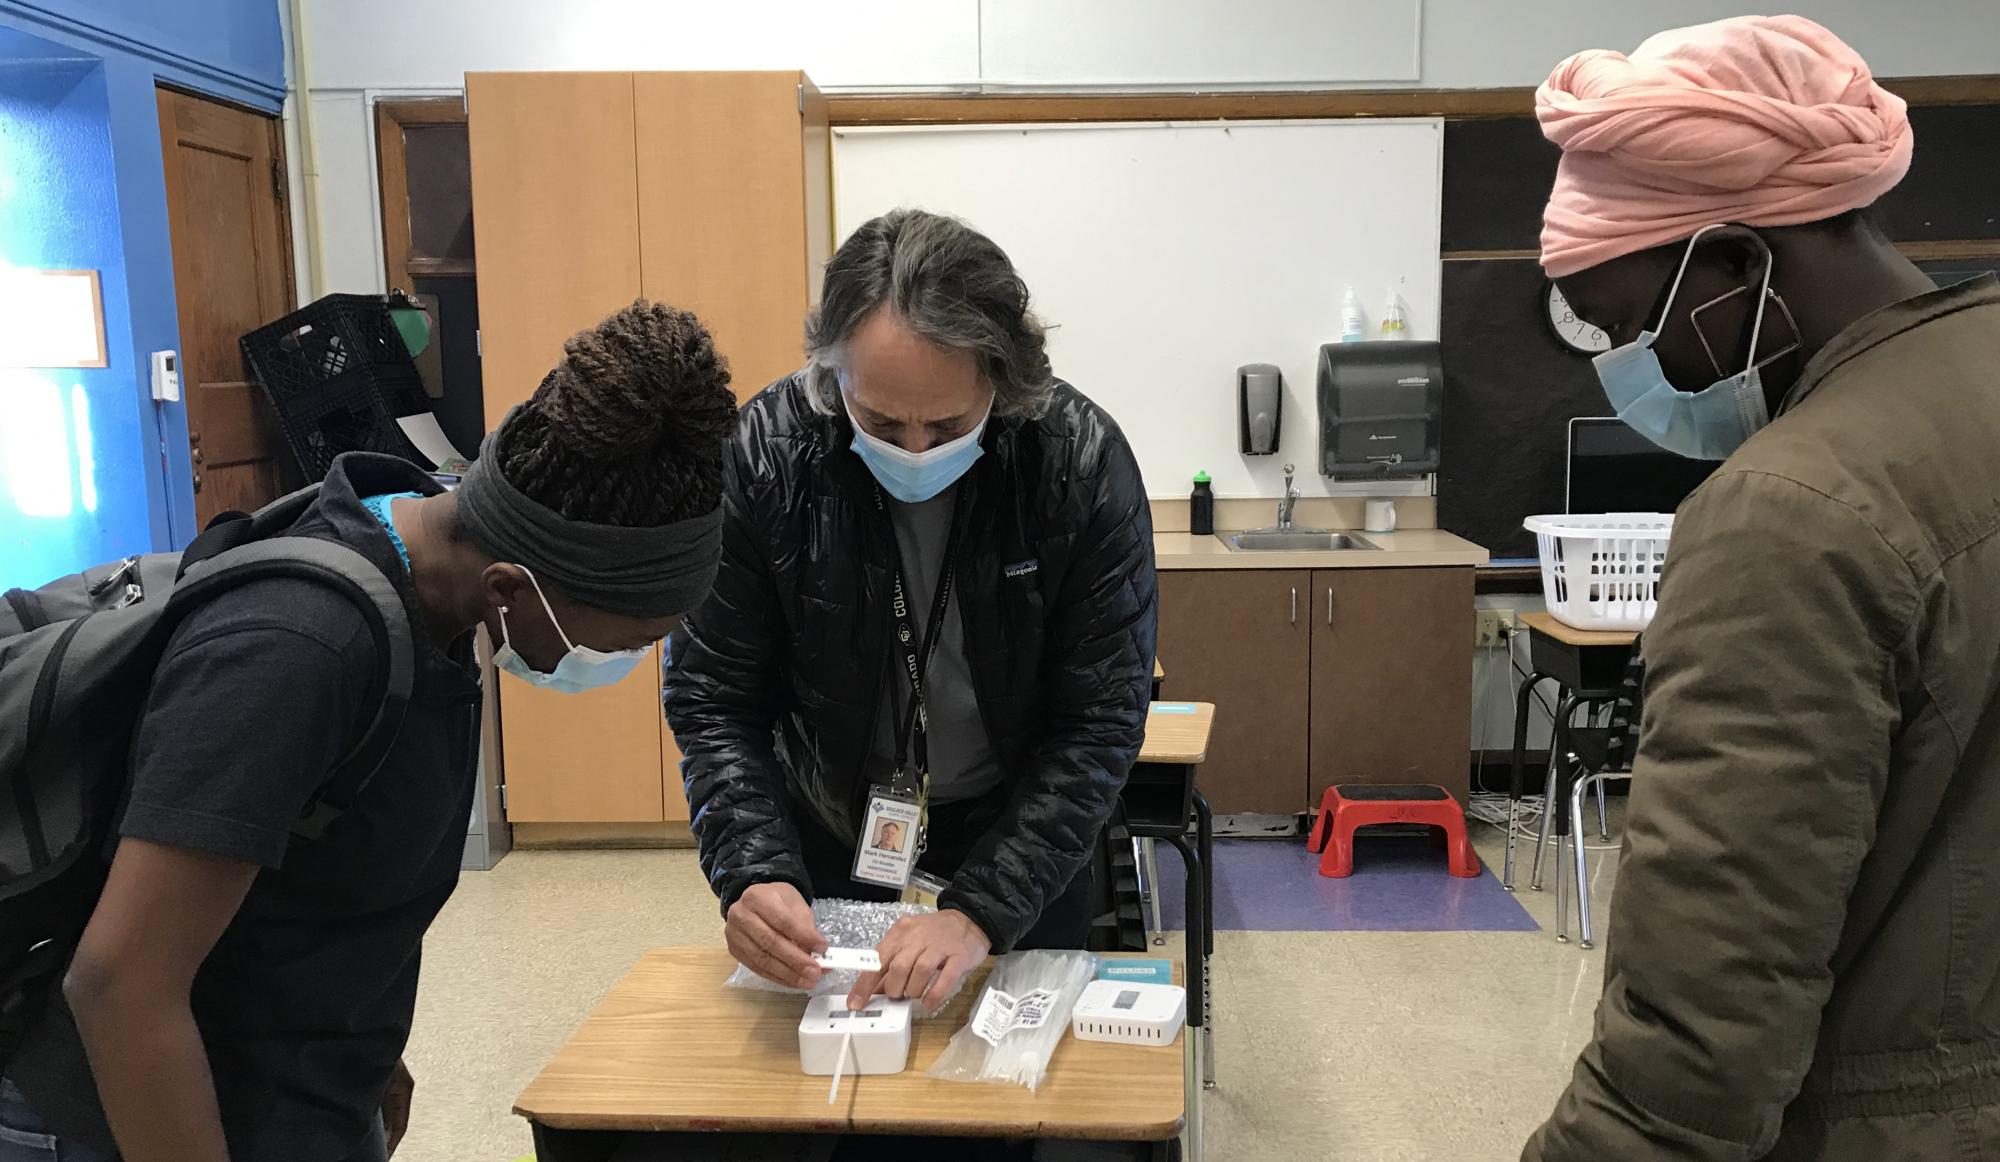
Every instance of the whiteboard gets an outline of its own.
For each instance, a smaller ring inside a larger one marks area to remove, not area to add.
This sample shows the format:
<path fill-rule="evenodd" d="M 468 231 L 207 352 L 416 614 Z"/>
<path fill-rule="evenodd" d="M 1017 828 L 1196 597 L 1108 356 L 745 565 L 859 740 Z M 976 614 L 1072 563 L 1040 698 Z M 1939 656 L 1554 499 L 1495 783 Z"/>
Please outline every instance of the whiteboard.
<path fill-rule="evenodd" d="M 1050 326 L 1050 353 L 1055 371 L 1110 411 L 1128 435 L 1154 498 L 1186 497 L 1196 470 L 1209 471 L 1218 497 L 1276 496 L 1287 460 L 1301 467 L 1300 489 L 1310 495 L 1331 492 L 1316 472 L 1318 440 L 1314 377 L 1319 344 L 1338 339 L 1343 292 L 1352 284 L 1373 329 L 1391 286 L 1404 301 L 1413 338 L 1436 339 L 1439 296 L 1439 173 L 1443 123 L 1435 120 L 865 128 L 835 130 L 834 187 L 836 236 L 887 210 L 908 205 L 961 216 L 1005 248 L 1026 280 L 1035 309 Z M 1248 458 L 1237 453 L 1235 368 L 1258 361 L 1282 368 L 1286 388 L 1280 455 Z"/>

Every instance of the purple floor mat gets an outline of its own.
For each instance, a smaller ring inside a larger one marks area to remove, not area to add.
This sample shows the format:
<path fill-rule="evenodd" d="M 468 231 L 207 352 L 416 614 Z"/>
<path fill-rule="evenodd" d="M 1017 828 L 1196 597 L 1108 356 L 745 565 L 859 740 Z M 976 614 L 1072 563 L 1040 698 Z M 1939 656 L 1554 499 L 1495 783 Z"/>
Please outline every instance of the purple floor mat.
<path fill-rule="evenodd" d="M 1217 930 L 1258 931 L 1536 931 L 1539 926 L 1499 882 L 1494 869 L 1484 868 L 1477 879 L 1462 879 L 1449 875 L 1444 851 L 1422 837 L 1368 835 L 1357 837 L 1353 874 L 1345 878 L 1321 877 L 1317 870 L 1319 856 L 1306 852 L 1305 839 L 1217 839 L 1215 847 L 1215 918 Z M 1157 855 L 1164 926 L 1172 931 L 1185 928 L 1182 861 L 1171 845 L 1160 842 Z"/>

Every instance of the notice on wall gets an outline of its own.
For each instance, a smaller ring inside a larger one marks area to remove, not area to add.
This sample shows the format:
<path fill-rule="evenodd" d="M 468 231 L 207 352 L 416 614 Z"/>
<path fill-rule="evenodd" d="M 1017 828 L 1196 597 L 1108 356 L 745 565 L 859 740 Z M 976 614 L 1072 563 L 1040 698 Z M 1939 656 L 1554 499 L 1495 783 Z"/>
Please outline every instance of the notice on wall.
<path fill-rule="evenodd" d="M 108 365 L 99 273 L 91 270 L 57 270 L 0 266 L 0 366 L 47 368 L 100 368 Z"/>

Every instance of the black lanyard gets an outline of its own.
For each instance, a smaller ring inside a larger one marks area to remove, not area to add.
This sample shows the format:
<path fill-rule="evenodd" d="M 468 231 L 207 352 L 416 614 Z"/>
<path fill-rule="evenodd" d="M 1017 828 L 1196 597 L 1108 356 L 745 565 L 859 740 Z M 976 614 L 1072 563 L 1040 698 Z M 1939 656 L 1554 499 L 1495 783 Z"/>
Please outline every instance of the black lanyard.
<path fill-rule="evenodd" d="M 911 775 L 909 761 L 914 756 L 916 779 L 927 780 L 930 769 L 927 742 L 927 717 L 924 688 L 925 676 L 940 644 L 952 586 L 957 523 L 955 510 L 930 614 L 921 643 L 911 618 L 900 549 L 895 540 L 893 522 L 889 525 L 896 562 L 893 575 L 892 606 L 897 645 L 903 673 L 912 693 L 909 702 L 896 712 L 897 723 L 895 776 L 899 781 Z M 876 495 L 878 509 L 886 513 L 886 504 L 878 487 Z"/>

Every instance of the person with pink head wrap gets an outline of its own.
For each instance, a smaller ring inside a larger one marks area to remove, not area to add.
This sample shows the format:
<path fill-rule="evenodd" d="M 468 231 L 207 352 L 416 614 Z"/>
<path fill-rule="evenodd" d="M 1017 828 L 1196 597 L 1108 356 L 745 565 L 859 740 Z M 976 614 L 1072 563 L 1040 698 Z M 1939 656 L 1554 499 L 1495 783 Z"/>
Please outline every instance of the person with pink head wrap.
<path fill-rule="evenodd" d="M 1575 310 L 1619 344 L 1595 361 L 1610 402 L 1633 428 L 1680 454 L 1726 461 L 1678 512 L 1656 617 L 1644 636 L 1644 710 L 1594 1033 L 1552 1115 L 1523 1150 L 1530 1161 L 2000 1158 L 2000 601 L 2000 284 L 1991 275 L 1940 290 L 1885 237 L 1870 209 L 1911 167 L 1914 142 L 1903 102 L 1877 84 L 1855 50 L 1809 19 L 1743 17 L 1655 35 L 1629 55 L 1586 51 L 1559 64 L 1536 96 L 1541 125 L 1563 153 L 1545 217 L 1541 261 Z"/>
<path fill-rule="evenodd" d="M 1545 217 L 1541 261 L 1550 277 L 1560 278 L 1622 255 L 1686 239 L 1703 225 L 1725 221 L 1756 227 L 1814 223 L 1870 204 L 1902 180 L 1912 160 L 1912 137 L 1904 101 L 1876 83 L 1863 59 L 1828 30 L 1800 16 L 1738 18 L 1656 35 L 1628 56 L 1600 49 L 1578 53 L 1559 65 L 1537 92 L 1537 116 L 1546 136 L 1564 151 Z"/>

